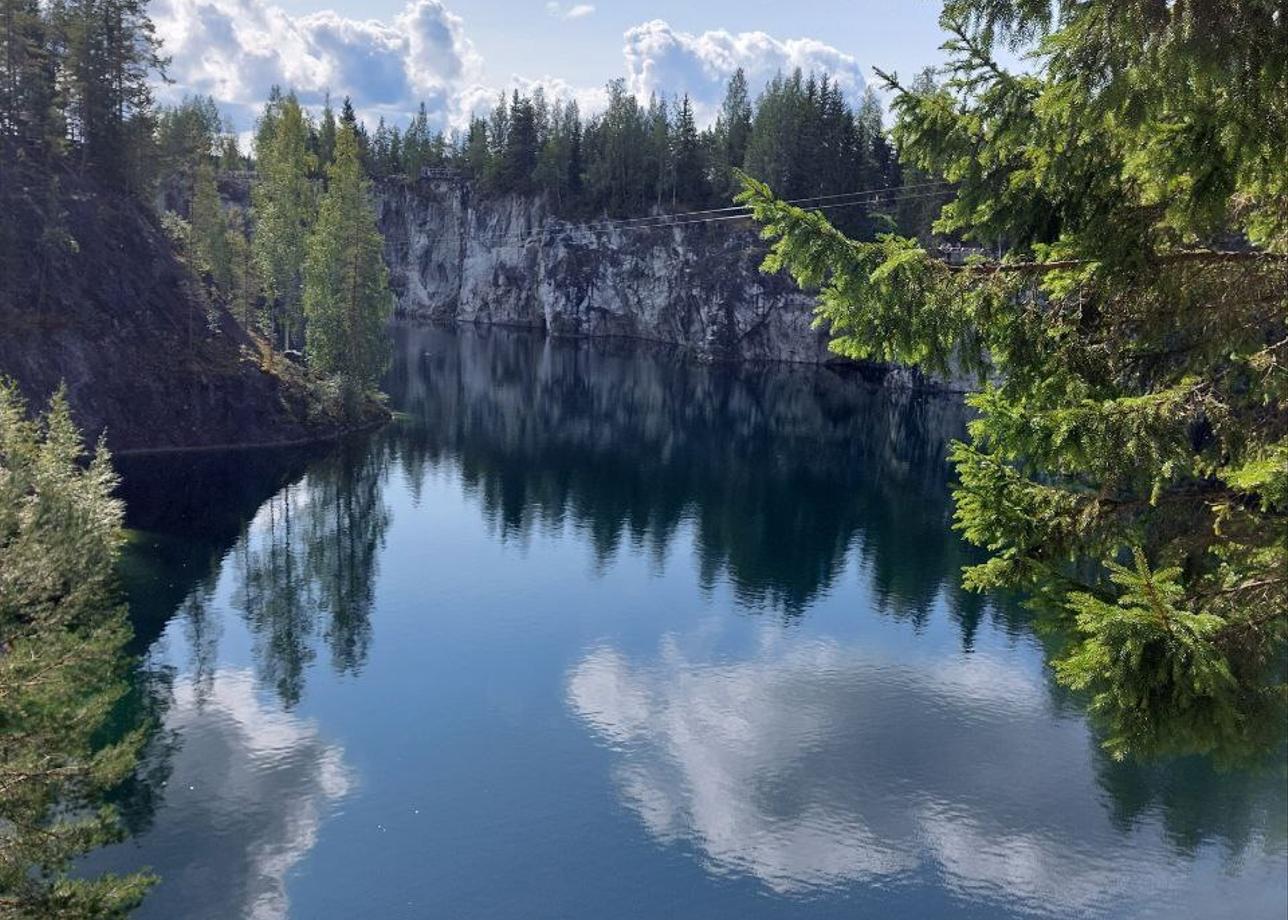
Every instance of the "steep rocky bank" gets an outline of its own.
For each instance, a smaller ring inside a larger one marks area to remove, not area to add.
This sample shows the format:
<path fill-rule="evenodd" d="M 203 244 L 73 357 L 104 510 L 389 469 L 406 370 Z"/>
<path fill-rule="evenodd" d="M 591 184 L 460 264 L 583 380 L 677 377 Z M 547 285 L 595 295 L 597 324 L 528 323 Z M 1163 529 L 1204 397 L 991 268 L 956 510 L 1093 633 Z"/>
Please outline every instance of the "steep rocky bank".
<path fill-rule="evenodd" d="M 74 419 L 90 440 L 105 431 L 109 446 L 116 452 L 145 449 L 300 443 L 335 436 L 352 425 L 342 420 L 337 401 L 326 399 L 307 374 L 279 357 L 266 367 L 258 344 L 227 313 L 209 302 L 200 283 L 178 258 L 154 215 L 132 198 L 107 192 L 83 180 L 68 179 L 63 183 L 62 225 L 71 244 L 48 248 L 39 269 L 0 287 L 0 375 L 14 380 L 33 408 L 42 407 L 57 386 L 65 384 Z M 363 426 L 379 420 L 374 413 L 356 423 Z"/>
<path fill-rule="evenodd" d="M 786 277 L 764 275 L 758 270 L 766 249 L 754 231 L 737 222 L 698 223 L 668 228 L 618 227 L 606 230 L 554 218 L 543 198 L 481 196 L 470 182 L 449 178 L 388 181 L 377 185 L 377 210 L 398 311 L 403 316 L 445 321 L 527 327 L 562 336 L 627 337 L 674 344 L 701 358 L 720 360 L 763 360 L 823 364 L 841 360 L 827 349 L 827 331 L 813 327 L 813 298 L 799 291 Z M 903 385 L 955 388 L 907 369 L 873 365 L 864 369 L 873 378 Z"/>

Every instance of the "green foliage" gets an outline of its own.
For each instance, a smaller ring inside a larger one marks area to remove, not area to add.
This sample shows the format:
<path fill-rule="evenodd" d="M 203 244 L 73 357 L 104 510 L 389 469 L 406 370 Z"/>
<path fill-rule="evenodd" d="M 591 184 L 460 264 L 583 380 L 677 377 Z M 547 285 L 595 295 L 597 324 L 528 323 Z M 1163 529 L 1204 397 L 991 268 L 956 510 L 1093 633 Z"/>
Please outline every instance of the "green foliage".
<path fill-rule="evenodd" d="M 192 184 L 194 171 L 200 164 L 210 162 L 223 138 L 221 116 L 217 105 L 211 96 L 186 97 L 179 105 L 161 108 L 156 115 L 156 154 L 162 186 L 166 185 L 172 176 L 180 186 Z"/>
<path fill-rule="evenodd" d="M 493 193 L 546 194 L 559 214 L 640 216 L 656 209 L 702 208 L 726 204 L 736 188 L 736 169 L 773 179 L 776 188 L 789 197 L 828 195 L 897 187 L 901 174 L 881 124 L 881 104 L 871 92 L 855 108 L 829 76 L 797 72 L 774 79 L 753 103 L 744 71 L 737 70 L 731 78 L 714 124 L 702 130 L 689 97 L 637 99 L 621 78 L 608 83 L 606 110 L 583 123 L 576 102 L 548 101 L 540 87 L 529 95 L 501 94 L 487 118 L 474 118 L 468 131 L 449 142 L 441 132 L 432 133 L 423 107 L 404 132 L 381 121 L 363 161 L 372 177 L 419 176 L 424 167 L 450 166 L 468 175 Z M 869 238 L 883 218 L 851 206 L 838 217 L 841 228 Z M 318 129 L 314 146 L 322 150 L 324 130 Z"/>
<path fill-rule="evenodd" d="M 269 304 L 271 319 L 285 347 L 289 349 L 302 336 L 304 318 L 301 305 L 302 273 L 307 241 L 315 216 L 315 194 L 308 178 L 316 160 L 309 152 L 309 127 L 306 115 L 293 94 L 283 96 L 278 92 L 269 101 L 257 132 L 255 153 L 258 166 L 258 180 L 252 192 L 255 219 L 254 250 L 256 268 Z"/>
<path fill-rule="evenodd" d="M 111 497 L 116 480 L 102 443 L 86 466 L 81 466 L 82 445 L 62 393 L 55 396 L 42 423 L 26 420 L 24 405 L 10 386 L 0 384 L 0 915 L 17 918 L 122 917 L 141 900 L 152 880 L 145 876 L 70 878 L 67 873 L 73 857 L 121 836 L 116 814 L 101 804 L 103 793 L 132 773 L 144 734 L 137 730 L 106 746 L 96 740 L 127 690 L 125 646 L 130 634 L 124 610 L 116 599 L 115 566 L 122 541 L 121 506 Z"/>
<path fill-rule="evenodd" d="M 1104 745 L 1118 757 L 1137 749 L 1228 750 L 1245 745 L 1245 737 L 1272 734 L 1240 723 L 1244 717 L 1234 697 L 1241 691 L 1219 640 L 1227 621 L 1214 614 L 1189 612 L 1180 567 L 1151 570 L 1141 550 L 1133 551 L 1133 568 L 1108 562 L 1111 582 L 1120 590 L 1113 604 L 1085 592 L 1071 592 L 1066 601 L 1076 617 L 1076 626 L 1084 638 L 1068 656 L 1057 662 L 1056 670 L 1063 682 L 1075 689 L 1093 689 L 1092 710 L 1107 716 L 1114 730 Z"/>
<path fill-rule="evenodd" d="M 328 170 L 328 188 L 322 200 L 317 222 L 309 238 L 304 269 L 303 305 L 307 323 L 307 355 L 310 365 L 324 374 L 339 378 L 350 406 L 355 397 L 374 388 L 387 365 L 389 344 L 386 326 L 393 306 L 387 288 L 387 272 L 382 258 L 383 243 L 376 226 L 368 186 L 359 161 L 358 138 L 352 126 L 342 123 L 337 139 L 335 160 Z"/>
<path fill-rule="evenodd" d="M 110 184 L 136 191 L 145 190 L 152 177 L 151 168 L 154 124 L 152 78 L 165 68 L 153 25 L 146 12 L 146 0 L 67 0 L 49 7 L 58 25 L 56 45 L 61 66 L 58 80 L 69 126 L 78 146 L 82 165 Z"/>
<path fill-rule="evenodd" d="M 831 330 L 835 351 L 854 358 L 904 362 L 978 382 L 969 442 L 955 447 L 957 527 L 992 557 L 966 574 L 973 588 L 1021 587 L 1058 616 L 1077 639 L 1057 669 L 1060 679 L 1091 692 L 1113 751 L 1252 749 L 1265 742 L 1266 727 L 1282 727 L 1288 612 L 1288 264 L 1288 224 L 1282 220 L 1288 171 L 1282 152 L 1288 142 L 1288 25 L 1267 2 L 1213 3 L 1199 35 L 1190 5 L 1102 2 L 1027 4 L 1002 0 L 959 0 L 945 8 L 950 63 L 941 81 L 923 78 L 907 89 L 893 77 L 896 140 L 906 165 L 957 183 L 934 228 L 1006 254 L 1002 261 L 945 265 L 912 240 L 886 234 L 869 243 L 850 240 L 819 214 L 785 205 L 762 183 L 747 178 L 743 195 L 774 244 L 764 268 L 784 271 L 819 293 L 818 319 Z M 1011 75 L 991 57 L 999 40 L 1031 53 L 1032 73 Z"/>
<path fill-rule="evenodd" d="M 218 290 L 227 291 L 232 287 L 233 269 L 228 220 L 224 213 L 216 186 L 213 166 L 207 157 L 199 163 L 193 176 L 194 189 L 190 214 L 192 248 L 200 269 L 208 273 Z"/>
<path fill-rule="evenodd" d="M 247 214 L 240 209 L 235 209 L 226 214 L 227 228 L 226 234 L 230 271 L 229 296 L 228 300 L 231 311 L 243 328 L 249 331 L 265 333 L 265 317 L 260 307 L 260 291 L 259 278 L 252 245 L 249 238 L 249 222 Z"/>

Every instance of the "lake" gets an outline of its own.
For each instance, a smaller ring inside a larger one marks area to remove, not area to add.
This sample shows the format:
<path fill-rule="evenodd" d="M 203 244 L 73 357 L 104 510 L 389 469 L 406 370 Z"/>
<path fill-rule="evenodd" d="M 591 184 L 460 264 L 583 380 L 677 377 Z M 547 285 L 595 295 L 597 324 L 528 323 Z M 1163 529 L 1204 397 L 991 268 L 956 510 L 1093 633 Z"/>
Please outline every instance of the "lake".
<path fill-rule="evenodd" d="M 132 837 L 85 860 L 87 870 L 152 868 L 162 876 L 140 918 L 418 918 L 1227 917 L 1282 919 L 1288 911 L 1288 794 L 1283 766 L 1222 772 L 1202 758 L 1118 764 L 1101 751 L 1080 699 L 1053 684 L 1042 636 L 1019 604 L 964 592 L 959 569 L 977 558 L 952 532 L 946 447 L 966 422 L 956 398 L 872 388 L 851 370 L 697 364 L 668 351 L 630 343 L 553 341 L 518 331 L 399 327 L 387 389 L 400 417 L 384 430 L 337 446 L 122 459 L 131 543 L 123 568 L 142 660 L 133 707 L 153 713 L 159 726 L 139 777 L 118 796 Z"/>

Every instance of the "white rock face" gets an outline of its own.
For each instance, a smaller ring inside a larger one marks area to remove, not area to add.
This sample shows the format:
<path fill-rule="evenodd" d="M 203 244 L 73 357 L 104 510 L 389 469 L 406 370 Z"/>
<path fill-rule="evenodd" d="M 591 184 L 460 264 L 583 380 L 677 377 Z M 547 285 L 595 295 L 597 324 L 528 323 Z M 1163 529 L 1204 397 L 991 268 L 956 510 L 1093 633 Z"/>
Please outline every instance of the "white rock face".
<path fill-rule="evenodd" d="M 549 335 L 626 337 L 676 345 L 699 357 L 716 360 L 782 361 L 815 364 L 845 361 L 829 350 L 827 330 L 813 328 L 814 300 L 783 276 L 767 276 L 758 270 L 767 249 L 754 230 L 736 222 L 699 223 L 667 228 L 633 226 L 604 229 L 554 218 L 543 197 L 482 196 L 465 180 L 424 178 L 414 181 L 390 180 L 376 186 L 376 207 L 399 314 L 408 317 L 542 329 Z M 871 378 L 892 386 L 956 390 L 969 388 L 968 381 L 931 379 L 910 368 L 872 364 L 863 367 Z"/>
<path fill-rule="evenodd" d="M 381 185 L 376 198 L 399 313 L 432 319 L 541 328 L 554 335 L 623 336 L 674 344 L 708 358 L 776 360 L 818 363 L 837 359 L 828 351 L 826 332 L 812 328 L 813 300 L 783 278 L 763 276 L 758 267 L 765 250 L 753 231 L 726 223 L 700 224 L 685 227 L 600 230 L 551 218 L 543 199 L 510 196 L 481 199 L 467 182 L 436 179 Z"/>

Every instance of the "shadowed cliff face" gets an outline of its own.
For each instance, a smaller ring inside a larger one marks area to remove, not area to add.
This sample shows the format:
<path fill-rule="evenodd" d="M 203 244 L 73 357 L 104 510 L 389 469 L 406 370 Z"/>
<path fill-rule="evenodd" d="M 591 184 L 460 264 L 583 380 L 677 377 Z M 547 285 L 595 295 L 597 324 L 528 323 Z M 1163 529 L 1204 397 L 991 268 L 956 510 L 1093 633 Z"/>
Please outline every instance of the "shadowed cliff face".
<path fill-rule="evenodd" d="M 628 337 L 678 345 L 700 357 L 722 360 L 784 361 L 817 364 L 841 360 L 827 349 L 828 332 L 813 327 L 814 301 L 784 277 L 763 275 L 758 269 L 766 250 L 754 230 L 733 221 L 665 229 L 632 227 L 605 231 L 551 218 L 543 199 L 512 196 L 487 197 L 477 194 L 469 183 L 453 180 L 387 181 L 377 188 L 379 224 L 386 241 L 386 256 L 400 314 L 431 319 L 540 328 L 554 335 Z M 869 372 L 903 385 L 924 386 L 929 382 L 914 371 L 873 366 Z"/>
<path fill-rule="evenodd" d="M 178 258 L 155 216 L 134 198 L 102 189 L 89 180 L 64 177 L 62 188 L 63 228 L 71 242 L 47 255 L 44 273 L 28 272 L 0 283 L 0 376 L 13 378 L 34 409 L 41 408 L 59 385 L 65 385 L 74 420 L 91 443 L 103 431 L 112 450 L 303 442 L 333 435 L 347 427 L 332 407 L 326 409 L 301 370 L 280 359 L 271 371 L 261 364 L 258 346 L 225 309 L 210 303 L 198 279 Z"/>

